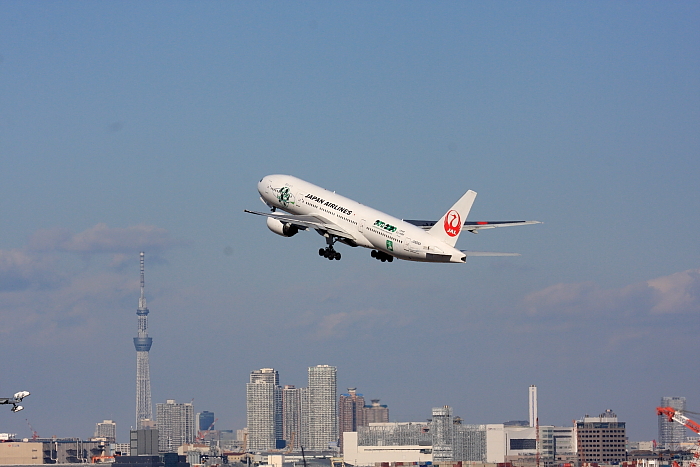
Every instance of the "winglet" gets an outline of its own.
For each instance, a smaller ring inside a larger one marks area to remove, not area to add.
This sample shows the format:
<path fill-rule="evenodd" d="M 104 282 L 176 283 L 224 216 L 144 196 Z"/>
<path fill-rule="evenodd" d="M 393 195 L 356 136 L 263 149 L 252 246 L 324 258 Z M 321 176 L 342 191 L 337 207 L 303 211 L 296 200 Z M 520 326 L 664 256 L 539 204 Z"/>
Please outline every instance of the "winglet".
<path fill-rule="evenodd" d="M 428 232 L 432 236 L 436 237 L 447 244 L 454 247 L 461 231 L 463 230 L 463 224 L 469 213 L 475 199 L 477 193 L 469 189 L 441 218 Z"/>

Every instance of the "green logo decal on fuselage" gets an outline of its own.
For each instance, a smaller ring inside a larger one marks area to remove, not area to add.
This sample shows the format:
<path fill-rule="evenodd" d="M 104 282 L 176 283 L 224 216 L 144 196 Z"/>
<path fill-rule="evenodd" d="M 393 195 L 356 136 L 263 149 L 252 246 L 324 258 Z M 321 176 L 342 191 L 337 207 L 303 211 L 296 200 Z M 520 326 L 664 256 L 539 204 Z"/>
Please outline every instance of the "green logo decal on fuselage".
<path fill-rule="evenodd" d="M 386 240 L 386 244 L 387 250 L 392 251 L 393 251 L 393 242 L 390 240 Z"/>
<path fill-rule="evenodd" d="M 295 205 L 295 199 L 289 188 L 285 186 L 278 190 L 277 198 L 280 203 L 285 206 L 291 205 Z"/>

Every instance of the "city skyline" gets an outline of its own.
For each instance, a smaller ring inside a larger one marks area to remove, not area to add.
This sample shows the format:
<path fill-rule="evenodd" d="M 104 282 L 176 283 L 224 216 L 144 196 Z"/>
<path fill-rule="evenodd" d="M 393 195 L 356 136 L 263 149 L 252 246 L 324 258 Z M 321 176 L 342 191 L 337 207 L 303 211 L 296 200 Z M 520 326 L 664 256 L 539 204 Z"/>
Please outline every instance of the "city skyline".
<path fill-rule="evenodd" d="M 0 216 L 4 220 L 0 244 L 0 391 L 31 391 L 20 414 L 0 413 L 0 431 L 32 436 L 27 419 L 40 436 L 90 436 L 99 420 L 115 420 L 120 441 L 136 423 L 133 307 L 140 295 L 137 255 L 145 251 L 148 264 L 148 333 L 156 342 L 149 352 L 152 405 L 174 398 L 217 413 L 219 428 L 246 425 L 245 385 L 252 369 L 272 367 L 297 389 L 308 385 L 300 366 L 326 362 L 339 368 L 337 385 L 380 397 L 395 420 L 420 420 L 445 403 L 469 423 L 529 419 L 522 388 L 537 384 L 539 421 L 557 426 L 610 407 L 625 422 L 630 439 L 649 440 L 659 437 L 655 408 L 663 396 L 687 396 L 687 409 L 700 412 L 700 403 L 693 399 L 700 377 L 679 348 L 700 334 L 699 190 L 700 64 L 700 5 L 694 2 L 576 3 L 485 3 L 448 0 L 440 3 L 345 2 L 290 3 L 0 2 Z M 459 236 L 459 250 L 519 252 L 519 257 L 471 258 L 464 265 L 381 263 L 359 249 L 336 243 L 343 261 L 327 261 L 317 255 L 325 240 L 312 230 L 281 238 L 243 209 L 265 210 L 255 186 L 263 176 L 287 173 L 404 219 L 436 220 L 468 189 L 479 192 L 468 221 L 536 219 L 544 223 L 520 229 L 495 229 Z"/>

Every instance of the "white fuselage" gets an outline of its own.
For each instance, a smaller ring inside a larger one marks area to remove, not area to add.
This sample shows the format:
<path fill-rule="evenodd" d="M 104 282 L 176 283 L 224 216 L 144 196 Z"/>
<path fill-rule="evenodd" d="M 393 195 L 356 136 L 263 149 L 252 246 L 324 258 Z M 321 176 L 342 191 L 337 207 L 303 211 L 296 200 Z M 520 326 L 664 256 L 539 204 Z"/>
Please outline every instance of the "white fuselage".
<path fill-rule="evenodd" d="M 287 175 L 267 175 L 258 184 L 258 190 L 263 200 L 267 205 L 294 215 L 312 215 L 324 218 L 352 235 L 352 241 L 359 246 L 377 250 L 400 259 L 427 262 L 447 262 L 462 263 L 466 262 L 466 254 L 447 244 L 420 228 L 387 214 L 295 177 Z"/>

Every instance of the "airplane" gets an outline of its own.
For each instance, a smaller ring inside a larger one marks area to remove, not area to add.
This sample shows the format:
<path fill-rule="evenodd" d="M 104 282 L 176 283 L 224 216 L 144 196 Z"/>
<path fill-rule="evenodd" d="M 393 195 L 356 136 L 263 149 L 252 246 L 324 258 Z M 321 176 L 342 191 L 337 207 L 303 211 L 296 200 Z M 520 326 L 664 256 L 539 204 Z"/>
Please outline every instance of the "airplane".
<path fill-rule="evenodd" d="M 465 263 L 468 256 L 520 256 L 516 253 L 481 252 L 461 250 L 454 248 L 461 232 L 466 230 L 473 233 L 492 228 L 542 223 L 538 221 L 487 221 L 471 222 L 465 221 L 477 194 L 469 189 L 438 221 L 408 220 L 397 218 L 290 175 L 276 175 L 263 176 L 257 186 L 261 201 L 270 208 L 271 212 L 244 210 L 244 212 L 267 217 L 267 226 L 273 233 L 286 237 L 292 237 L 302 230 L 314 230 L 325 237 L 327 246 L 319 249 L 318 254 L 330 260 L 341 260 L 341 253 L 335 250 L 334 246 L 337 241 L 352 247 L 364 247 L 370 249 L 372 257 L 383 262 L 392 262 L 394 258 L 418 262 Z"/>
<path fill-rule="evenodd" d="M 0 398 L 0 405 L 8 404 L 12 404 L 13 406 L 11 410 L 13 412 L 18 412 L 24 409 L 24 407 L 18 404 L 26 397 L 30 395 L 30 392 L 26 391 L 21 391 L 14 394 L 13 398 Z"/>

